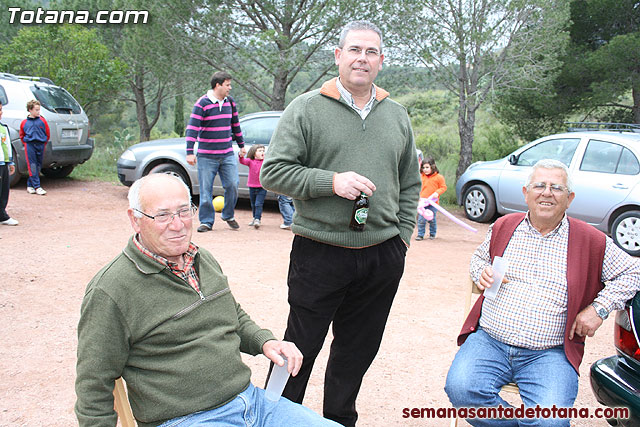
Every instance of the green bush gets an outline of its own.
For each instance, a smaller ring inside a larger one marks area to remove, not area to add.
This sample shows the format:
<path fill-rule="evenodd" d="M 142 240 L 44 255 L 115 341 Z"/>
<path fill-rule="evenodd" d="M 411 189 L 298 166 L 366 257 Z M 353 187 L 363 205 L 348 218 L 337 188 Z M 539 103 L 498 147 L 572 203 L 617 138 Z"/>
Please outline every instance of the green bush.
<path fill-rule="evenodd" d="M 86 162 L 76 167 L 71 175 L 74 178 L 84 180 L 96 180 L 112 182 L 118 182 L 116 167 L 117 160 L 124 151 L 131 145 L 136 142 L 132 138 L 124 138 L 120 135 L 126 131 L 126 129 L 121 132 L 115 131 L 113 135 L 97 134 L 92 135 L 95 141 L 94 151 L 91 158 Z"/>
<path fill-rule="evenodd" d="M 448 208 L 449 207 L 456 205 L 455 182 L 455 175 L 457 167 L 457 158 L 451 157 L 442 161 L 435 160 L 440 173 L 444 177 L 447 188 L 446 192 L 440 197 L 440 204 Z"/>
<path fill-rule="evenodd" d="M 459 159 L 460 141 L 457 120 L 458 99 L 446 91 L 438 90 L 430 90 L 425 92 L 413 93 L 400 97 L 396 100 L 405 106 L 410 116 L 414 132 L 416 145 L 423 153 L 425 157 L 433 157 L 447 184 L 448 188 L 441 198 L 441 203 L 445 206 L 453 207 L 456 203 L 455 186 L 456 182 L 455 177 Z M 473 161 L 492 160 L 504 157 L 523 144 L 511 129 L 501 124 L 495 117 L 488 106 L 477 111 L 476 118 L 475 137 L 473 149 Z"/>
<path fill-rule="evenodd" d="M 93 134 L 92 136 L 95 140 L 95 147 L 91 158 L 83 164 L 76 167 L 71 175 L 74 178 L 84 180 L 98 180 L 112 182 L 118 182 L 116 165 L 119 158 L 126 149 L 139 141 L 132 135 L 137 134 L 138 130 L 131 131 L 129 128 L 123 129 L 114 131 L 110 134 Z M 167 138 L 174 138 L 179 136 L 175 132 L 165 133 L 152 128 L 151 135 L 151 140 Z"/>
<path fill-rule="evenodd" d="M 497 122 L 493 122 L 486 124 L 481 124 L 477 127 L 472 156 L 473 161 L 484 161 L 493 160 L 505 157 L 523 144 L 523 143 L 515 134 L 512 130 Z"/>

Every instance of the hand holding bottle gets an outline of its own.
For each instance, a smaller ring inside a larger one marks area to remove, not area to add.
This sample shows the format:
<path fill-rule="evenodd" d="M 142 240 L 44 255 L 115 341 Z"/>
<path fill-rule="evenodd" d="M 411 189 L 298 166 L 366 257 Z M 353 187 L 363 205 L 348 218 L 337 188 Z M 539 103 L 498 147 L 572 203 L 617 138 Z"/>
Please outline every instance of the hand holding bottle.
<path fill-rule="evenodd" d="M 336 173 L 333 178 L 333 189 L 335 194 L 339 196 L 351 200 L 355 200 L 363 191 L 367 196 L 371 196 L 376 189 L 375 185 L 367 178 L 352 171 L 348 171 L 350 172 Z"/>

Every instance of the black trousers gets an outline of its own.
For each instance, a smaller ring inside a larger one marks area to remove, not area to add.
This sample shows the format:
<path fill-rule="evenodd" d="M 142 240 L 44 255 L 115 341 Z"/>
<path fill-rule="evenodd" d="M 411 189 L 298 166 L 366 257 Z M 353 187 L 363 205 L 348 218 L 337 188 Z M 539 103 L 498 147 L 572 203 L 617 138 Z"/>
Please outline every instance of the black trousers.
<path fill-rule="evenodd" d="M 378 352 L 391 306 L 404 270 L 406 247 L 399 235 L 375 246 L 359 249 L 350 249 L 328 245 L 296 235 L 292 245 L 288 278 L 290 311 L 284 339 L 295 343 L 304 355 L 303 365 L 298 375 L 290 378 L 282 395 L 295 402 L 302 403 L 309 378 L 317 355 L 321 349 L 331 322 L 334 337 L 331 347 L 325 375 L 323 412 L 324 416 L 348 427 L 355 426 L 357 415 L 355 403 L 364 375 Z"/>
<path fill-rule="evenodd" d="M 8 165 L 0 165 L 0 221 L 7 221 L 10 217 L 6 211 L 6 207 L 8 203 L 10 187 Z"/>

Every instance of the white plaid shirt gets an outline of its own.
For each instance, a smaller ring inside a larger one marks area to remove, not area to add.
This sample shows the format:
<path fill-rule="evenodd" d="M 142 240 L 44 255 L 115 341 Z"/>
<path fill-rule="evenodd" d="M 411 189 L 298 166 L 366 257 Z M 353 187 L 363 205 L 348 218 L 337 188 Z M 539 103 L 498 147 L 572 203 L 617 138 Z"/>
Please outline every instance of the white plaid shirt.
<path fill-rule="evenodd" d="M 528 214 L 516 228 L 503 254 L 510 264 L 504 277 L 510 282 L 502 284 L 494 300 L 485 299 L 483 303 L 480 325 L 490 336 L 506 344 L 535 350 L 551 348 L 563 344 L 566 320 L 568 295 L 566 275 L 567 271 L 566 263 L 569 231 L 569 223 L 566 215 L 554 230 L 543 236 L 531 225 Z M 610 238 L 606 236 L 606 245 L 601 280 L 606 286 L 594 299 L 610 312 L 624 308 L 625 301 L 631 299 L 640 288 L 640 263 L 616 246 Z M 491 226 L 484 241 L 473 254 L 470 269 L 472 279 L 477 283 L 483 270 L 490 265 L 489 246 L 493 226 Z"/>

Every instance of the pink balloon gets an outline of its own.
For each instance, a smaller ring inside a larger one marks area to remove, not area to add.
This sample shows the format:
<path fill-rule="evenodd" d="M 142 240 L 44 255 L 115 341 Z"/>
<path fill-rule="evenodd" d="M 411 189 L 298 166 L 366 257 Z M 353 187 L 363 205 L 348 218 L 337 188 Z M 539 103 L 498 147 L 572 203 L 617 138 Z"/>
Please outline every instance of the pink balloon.
<path fill-rule="evenodd" d="M 417 210 L 419 214 L 429 221 L 433 220 L 433 212 L 425 207 L 432 206 L 454 222 L 459 225 L 468 230 L 472 232 L 477 232 L 477 230 L 454 216 L 436 203 L 430 198 L 421 198 L 419 202 Z"/>
<path fill-rule="evenodd" d="M 432 211 L 428 209 L 425 208 L 423 211 L 422 216 L 428 221 L 432 221 L 434 216 Z"/>

